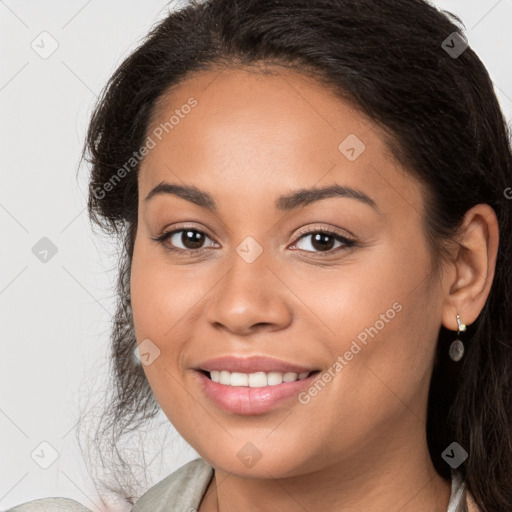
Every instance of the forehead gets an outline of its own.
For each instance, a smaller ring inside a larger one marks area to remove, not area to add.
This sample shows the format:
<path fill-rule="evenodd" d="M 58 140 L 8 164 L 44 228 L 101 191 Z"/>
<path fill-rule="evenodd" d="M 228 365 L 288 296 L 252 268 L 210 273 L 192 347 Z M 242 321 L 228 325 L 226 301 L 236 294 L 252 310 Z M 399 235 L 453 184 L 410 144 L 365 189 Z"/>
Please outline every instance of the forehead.
<path fill-rule="evenodd" d="M 385 142 L 383 133 L 377 125 L 319 82 L 291 70 L 279 69 L 266 74 L 253 69 L 223 69 L 197 72 L 161 97 L 155 107 L 153 117 L 146 133 L 156 145 L 143 160 L 140 172 L 139 186 L 142 198 L 161 181 L 185 182 L 227 198 L 234 189 L 241 202 L 258 197 L 263 200 L 271 194 L 276 196 L 291 189 L 338 183 L 366 188 L 367 194 L 379 194 L 383 200 L 396 201 L 396 195 L 416 195 L 415 200 L 419 199 L 416 183 L 393 157 Z"/>

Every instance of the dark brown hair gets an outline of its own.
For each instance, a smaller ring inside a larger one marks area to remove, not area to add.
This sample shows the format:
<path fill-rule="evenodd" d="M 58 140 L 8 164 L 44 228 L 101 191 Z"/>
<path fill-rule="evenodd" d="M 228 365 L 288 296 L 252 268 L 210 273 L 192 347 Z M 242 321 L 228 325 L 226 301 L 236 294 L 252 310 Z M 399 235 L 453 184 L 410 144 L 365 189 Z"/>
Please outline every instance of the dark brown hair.
<path fill-rule="evenodd" d="M 452 362 L 446 354 L 455 334 L 441 326 L 428 403 L 427 438 L 431 456 L 438 473 L 449 480 L 450 468 L 440 455 L 454 440 L 470 454 L 458 470 L 482 512 L 512 511 L 512 243 L 511 204 L 504 191 L 512 185 L 511 137 L 485 67 L 471 48 L 465 46 L 461 20 L 421 0 L 211 0 L 191 2 L 159 22 L 136 50 L 117 69 L 102 92 L 91 119 L 83 156 L 92 165 L 88 203 L 90 219 L 121 242 L 117 308 L 112 331 L 112 376 L 114 380 L 112 400 L 97 431 L 97 439 L 107 435 L 114 447 L 126 432 L 140 427 L 159 412 L 158 406 L 141 367 L 132 357 L 136 342 L 130 305 L 130 273 L 137 219 L 138 190 L 137 181 L 138 163 L 111 187 L 105 186 L 143 145 L 152 113 L 158 99 L 171 87 L 198 70 L 265 64 L 280 65 L 317 78 L 386 130 L 392 152 L 405 168 L 425 185 L 427 204 L 425 231 L 436 260 L 443 252 L 443 241 L 453 239 L 466 211 L 478 203 L 488 203 L 496 212 L 500 230 L 500 244 L 491 292 L 479 317 L 463 334 L 467 352 L 459 363 Z M 451 54 L 443 43 L 448 37 L 452 48 L 457 43 L 461 55 Z M 121 454 L 117 453 L 120 471 L 128 468 Z M 127 490 L 124 499 L 134 502 Z"/>

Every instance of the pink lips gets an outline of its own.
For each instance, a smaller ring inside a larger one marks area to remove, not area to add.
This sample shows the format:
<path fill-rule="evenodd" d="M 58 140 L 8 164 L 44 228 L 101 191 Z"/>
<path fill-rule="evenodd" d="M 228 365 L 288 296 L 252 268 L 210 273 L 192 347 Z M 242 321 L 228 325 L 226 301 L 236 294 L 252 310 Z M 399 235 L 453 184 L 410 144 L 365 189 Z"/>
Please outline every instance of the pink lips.
<path fill-rule="evenodd" d="M 315 370 L 315 368 L 302 366 L 275 359 L 262 356 L 254 356 L 246 358 L 242 358 L 230 356 L 221 357 L 210 359 L 199 364 L 196 369 L 208 371 L 217 370 L 225 370 L 231 372 L 251 373 L 259 371 L 267 372 L 283 372 L 281 373 L 293 372 L 298 374 Z"/>
<path fill-rule="evenodd" d="M 315 370 L 315 368 L 310 368 L 266 357 L 256 356 L 245 358 L 226 356 L 205 361 L 196 367 L 196 375 L 202 390 L 209 399 L 223 410 L 240 415 L 252 415 L 265 413 L 276 407 L 288 399 L 299 394 L 303 390 L 310 386 L 318 373 L 311 374 L 305 379 L 269 386 L 252 388 L 247 386 L 231 386 L 213 382 L 203 371 L 224 370 L 231 372 L 252 373 L 259 371 L 288 373 L 293 372 L 299 374 Z"/>

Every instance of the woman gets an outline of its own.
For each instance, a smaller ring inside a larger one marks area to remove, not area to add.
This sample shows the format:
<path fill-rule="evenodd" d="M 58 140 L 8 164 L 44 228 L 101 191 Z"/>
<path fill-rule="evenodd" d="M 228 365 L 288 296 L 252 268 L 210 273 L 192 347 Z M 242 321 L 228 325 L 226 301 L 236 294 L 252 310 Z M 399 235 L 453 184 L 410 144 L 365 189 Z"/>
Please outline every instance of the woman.
<path fill-rule="evenodd" d="M 452 20 L 422 0 L 213 0 L 193 3 L 165 18 L 113 75 L 92 117 L 85 150 L 92 165 L 89 201 L 90 217 L 125 244 L 119 272 L 119 304 L 113 338 L 117 393 L 110 415 L 119 435 L 155 415 L 160 407 L 180 434 L 201 455 L 161 481 L 133 503 L 133 512 L 182 511 L 216 512 L 269 510 L 494 512 L 512 510 L 511 354 L 512 308 L 510 187 L 512 183 L 511 139 L 487 72 Z M 12 511 L 46 509 L 87 510 L 72 500 L 44 499 L 16 507 Z"/>

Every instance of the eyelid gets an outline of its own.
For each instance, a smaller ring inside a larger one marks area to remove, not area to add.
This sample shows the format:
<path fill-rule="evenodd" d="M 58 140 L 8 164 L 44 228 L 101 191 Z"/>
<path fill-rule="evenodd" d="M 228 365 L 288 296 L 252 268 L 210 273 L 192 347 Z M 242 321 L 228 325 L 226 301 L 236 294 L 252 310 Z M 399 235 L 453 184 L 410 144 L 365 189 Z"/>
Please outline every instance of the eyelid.
<path fill-rule="evenodd" d="M 350 240 L 355 242 L 357 237 L 347 230 L 343 230 L 348 234 L 348 236 L 343 234 L 336 228 L 332 227 L 328 227 L 320 225 L 309 225 L 300 229 L 294 234 L 297 235 L 312 234 L 318 232 L 322 232 L 335 234 L 340 237 L 345 239 Z"/>
<path fill-rule="evenodd" d="M 171 235 L 169 234 L 174 233 L 178 231 L 187 230 L 187 229 L 192 230 L 203 233 L 213 240 L 214 238 L 210 233 L 205 227 L 198 227 L 197 225 L 193 225 L 185 222 L 186 223 L 173 225 L 171 230 L 165 231 L 162 234 L 162 236 L 166 234 Z"/>

